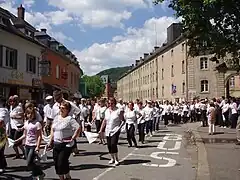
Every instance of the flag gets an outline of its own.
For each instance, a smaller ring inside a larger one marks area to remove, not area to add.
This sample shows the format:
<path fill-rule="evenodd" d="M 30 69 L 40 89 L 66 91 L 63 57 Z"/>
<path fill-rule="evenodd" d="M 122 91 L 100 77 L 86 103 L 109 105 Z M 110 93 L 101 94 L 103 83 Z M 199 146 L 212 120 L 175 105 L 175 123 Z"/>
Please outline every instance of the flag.
<path fill-rule="evenodd" d="M 99 136 L 99 134 L 97 133 L 95 133 L 84 131 L 86 137 L 89 143 L 90 144 L 97 140 Z"/>
<path fill-rule="evenodd" d="M 172 85 L 172 94 L 175 94 L 177 92 L 176 87 L 173 83 Z"/>

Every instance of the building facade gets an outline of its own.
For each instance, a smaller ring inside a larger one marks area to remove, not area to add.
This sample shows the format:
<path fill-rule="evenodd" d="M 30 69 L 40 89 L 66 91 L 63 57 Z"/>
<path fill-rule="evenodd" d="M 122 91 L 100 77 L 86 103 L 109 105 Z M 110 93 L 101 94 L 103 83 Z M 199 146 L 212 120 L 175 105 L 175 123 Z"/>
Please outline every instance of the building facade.
<path fill-rule="evenodd" d="M 146 53 L 140 59 L 135 61 L 135 64 L 132 64 L 132 68 L 119 79 L 117 83 L 117 96 L 125 101 L 136 100 L 134 99 L 149 100 L 164 100 L 179 101 L 190 100 L 195 97 L 204 98 L 220 97 L 224 95 L 226 90 L 225 87 L 226 74 L 215 71 L 216 62 L 213 62 L 209 59 L 214 55 L 204 55 L 204 54 L 194 57 L 188 56 L 188 47 L 186 44 L 186 39 L 182 38 L 180 29 L 182 25 L 174 23 L 167 30 L 167 43 L 165 43 L 160 47 L 154 47 L 154 50 L 150 54 Z"/>
<path fill-rule="evenodd" d="M 0 8 L 0 73 L 0 95 L 5 96 L 6 98 L 12 95 L 17 94 L 23 99 L 33 99 L 37 100 L 42 98 L 41 95 L 42 88 L 41 79 L 38 72 L 38 62 L 41 61 L 41 54 L 45 47 L 38 42 L 34 40 L 34 28 L 28 24 L 24 22 L 24 12 L 21 6 L 18 9 L 18 17 L 14 16 L 4 9 Z"/>
<path fill-rule="evenodd" d="M 56 89 L 62 90 L 65 94 L 67 98 L 75 93 L 79 94 L 79 82 L 82 70 L 80 68 L 79 64 L 75 55 L 63 45 L 47 34 L 46 29 L 37 30 L 24 20 L 25 16 L 25 8 L 21 5 L 18 9 L 17 17 L 10 12 L 0 7 L 0 72 L 1 70 L 0 79 L 0 94 L 7 98 L 12 95 L 16 94 L 20 96 L 20 99 L 25 99 L 42 100 L 47 94 L 51 94 Z"/>

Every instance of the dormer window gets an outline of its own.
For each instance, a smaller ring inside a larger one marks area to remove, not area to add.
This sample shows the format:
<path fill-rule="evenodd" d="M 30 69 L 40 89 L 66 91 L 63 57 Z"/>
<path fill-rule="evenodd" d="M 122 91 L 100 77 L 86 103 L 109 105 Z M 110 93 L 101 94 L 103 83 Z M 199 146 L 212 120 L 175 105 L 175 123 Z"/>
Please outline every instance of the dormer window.
<path fill-rule="evenodd" d="M 7 26 L 7 19 L 6 19 L 2 17 L 0 17 L 0 24 L 6 26 Z"/>

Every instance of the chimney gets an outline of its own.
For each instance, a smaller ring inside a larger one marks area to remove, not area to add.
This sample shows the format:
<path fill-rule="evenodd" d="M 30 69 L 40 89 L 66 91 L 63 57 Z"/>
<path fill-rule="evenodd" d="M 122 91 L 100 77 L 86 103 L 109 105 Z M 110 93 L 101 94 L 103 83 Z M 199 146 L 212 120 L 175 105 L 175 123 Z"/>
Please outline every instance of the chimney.
<path fill-rule="evenodd" d="M 47 29 L 41 29 L 41 33 L 42 32 L 46 33 L 47 31 Z"/>
<path fill-rule="evenodd" d="M 25 15 L 25 9 L 22 5 L 21 3 L 20 7 L 17 8 L 18 12 L 18 17 L 19 19 L 23 19 L 24 21 Z"/>
<path fill-rule="evenodd" d="M 141 57 L 140 56 L 140 61 L 143 62 L 145 60 Z"/>
<path fill-rule="evenodd" d="M 135 66 L 137 66 L 140 62 L 140 60 L 136 60 L 135 62 Z"/>
<path fill-rule="evenodd" d="M 155 46 L 154 48 L 155 52 L 159 47 L 157 46 Z"/>
<path fill-rule="evenodd" d="M 148 53 L 144 53 L 144 59 L 146 59 L 149 54 Z"/>

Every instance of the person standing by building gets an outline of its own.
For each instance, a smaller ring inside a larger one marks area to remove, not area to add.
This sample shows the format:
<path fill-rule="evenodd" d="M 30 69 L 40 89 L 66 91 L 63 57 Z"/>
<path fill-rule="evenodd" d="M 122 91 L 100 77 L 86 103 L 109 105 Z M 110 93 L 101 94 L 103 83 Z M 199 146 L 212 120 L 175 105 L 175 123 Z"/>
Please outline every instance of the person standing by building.
<path fill-rule="evenodd" d="M 139 111 L 140 115 L 141 113 L 141 117 L 139 114 L 137 117 L 138 130 L 139 136 L 139 143 L 140 141 L 143 145 L 144 144 L 145 138 L 145 132 L 144 134 L 145 128 L 145 114 L 143 106 L 143 103 L 141 102 L 138 103 L 139 109 L 138 107 Z"/>
<path fill-rule="evenodd" d="M 109 98 L 108 103 L 108 107 L 106 111 L 105 112 L 105 117 L 104 119 L 99 133 L 102 133 L 104 130 L 105 128 L 105 132 L 107 139 L 107 143 L 109 154 L 111 155 L 111 159 L 109 162 L 109 164 L 115 164 L 116 166 L 119 165 L 118 152 L 118 146 L 117 148 L 120 133 L 121 131 L 122 122 L 124 119 L 124 112 L 120 109 L 116 107 L 116 99 L 114 98 Z"/>
<path fill-rule="evenodd" d="M 44 130 L 47 136 L 51 135 L 50 134 L 51 128 L 53 121 L 53 104 L 54 106 L 53 96 L 47 96 L 45 99 L 47 103 L 44 107 L 43 109 L 44 113 L 44 124 L 45 122 Z"/>

